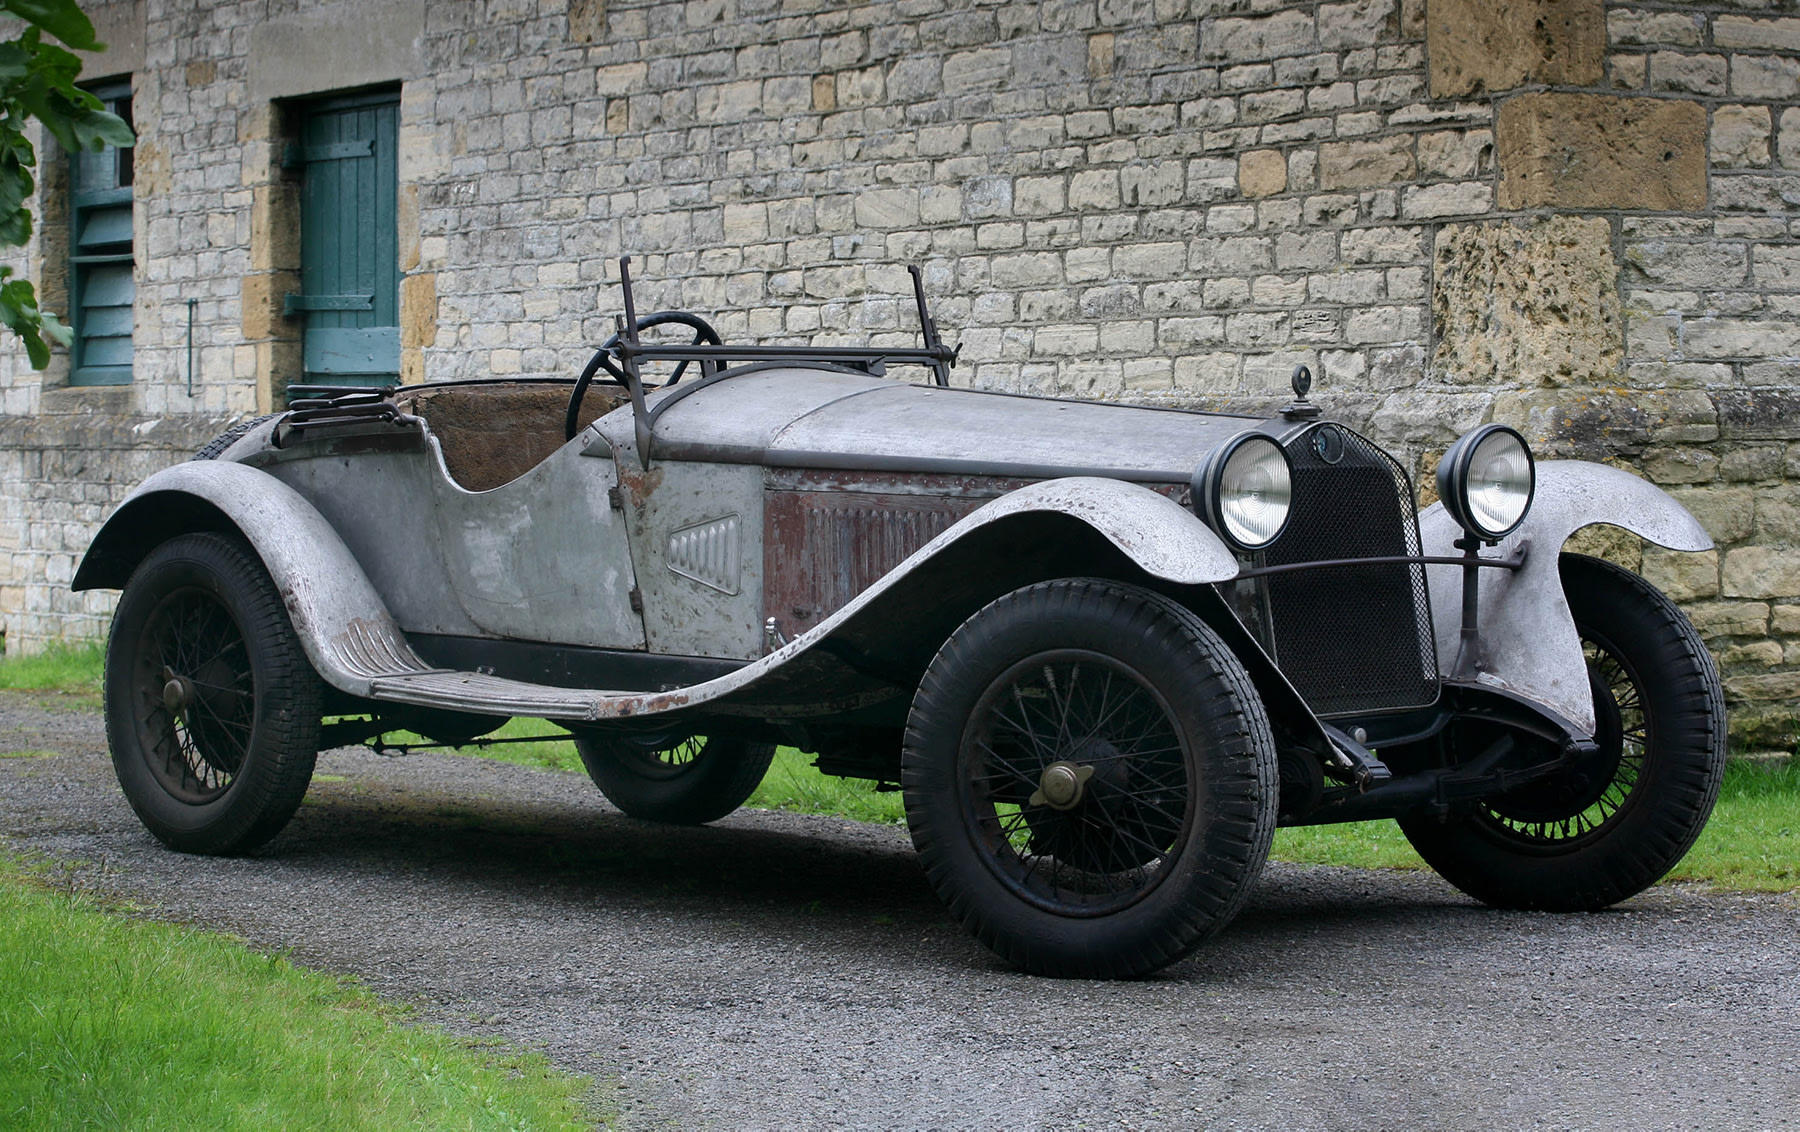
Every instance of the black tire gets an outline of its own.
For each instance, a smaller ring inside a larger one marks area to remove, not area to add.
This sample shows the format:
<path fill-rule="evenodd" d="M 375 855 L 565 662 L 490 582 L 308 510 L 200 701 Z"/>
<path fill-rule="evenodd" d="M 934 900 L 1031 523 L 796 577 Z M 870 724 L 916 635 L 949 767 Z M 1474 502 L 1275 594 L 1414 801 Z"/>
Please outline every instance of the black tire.
<path fill-rule="evenodd" d="M 231 426 L 194 453 L 190 461 L 214 460 L 226 449 L 259 425 L 279 414 L 266 414 L 241 421 Z"/>
<path fill-rule="evenodd" d="M 697 825 L 717 820 L 737 810 L 759 785 L 773 760 L 775 746 L 724 737 L 614 735 L 577 736 L 575 746 L 592 780 L 611 803 L 631 817 L 668 824 Z"/>
<path fill-rule="evenodd" d="M 254 553 L 239 540 L 214 532 L 177 536 L 153 550 L 136 569 L 120 597 L 110 633 L 105 669 L 106 725 L 116 774 L 129 802 L 147 828 L 169 847 L 188 852 L 223 855 L 242 853 L 262 845 L 282 829 L 298 807 L 310 781 L 318 744 L 322 693 L 320 681 L 304 655 L 278 591 Z"/>
<path fill-rule="evenodd" d="M 1126 978 L 1140 976 L 1182 958 L 1231 919 L 1248 895 L 1270 851 L 1278 799 L 1276 751 L 1262 702 L 1240 662 L 1214 632 L 1189 610 L 1149 590 L 1104 580 L 1074 579 L 1037 584 L 998 598 L 959 627 L 928 666 L 912 706 L 902 761 L 904 800 L 911 836 L 929 880 L 955 917 L 985 946 L 1023 971 L 1059 977 Z"/>
<path fill-rule="evenodd" d="M 1726 757 L 1726 715 L 1722 690 L 1710 655 L 1695 629 L 1675 604 L 1636 574 L 1598 559 L 1564 553 L 1559 562 L 1564 589 L 1586 652 L 1596 704 L 1600 761 L 1491 799 L 1475 812 L 1445 821 L 1423 817 L 1401 820 L 1401 828 L 1420 855 L 1449 882 L 1481 902 L 1508 909 L 1588 911 L 1604 908 L 1642 891 L 1672 870 L 1699 836 L 1716 800 Z"/>

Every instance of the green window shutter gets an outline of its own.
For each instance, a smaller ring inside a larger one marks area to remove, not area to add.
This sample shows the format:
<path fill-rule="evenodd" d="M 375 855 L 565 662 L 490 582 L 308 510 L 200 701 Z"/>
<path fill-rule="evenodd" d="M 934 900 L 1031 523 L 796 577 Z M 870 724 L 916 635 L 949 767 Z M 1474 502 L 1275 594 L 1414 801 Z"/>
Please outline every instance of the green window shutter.
<path fill-rule="evenodd" d="M 125 384 L 131 380 L 135 265 L 132 245 L 133 149 L 108 147 L 97 153 L 86 151 L 70 156 L 70 317 L 74 336 L 70 382 L 75 385 Z M 93 90 L 107 109 L 131 121 L 130 88 L 126 83 Z"/>
<path fill-rule="evenodd" d="M 288 297 L 284 308 L 303 317 L 303 379 L 309 383 L 365 385 L 399 381 L 397 193 L 397 93 L 387 93 L 321 101 L 306 108 L 296 155 L 304 169 L 301 208 L 301 292 Z"/>

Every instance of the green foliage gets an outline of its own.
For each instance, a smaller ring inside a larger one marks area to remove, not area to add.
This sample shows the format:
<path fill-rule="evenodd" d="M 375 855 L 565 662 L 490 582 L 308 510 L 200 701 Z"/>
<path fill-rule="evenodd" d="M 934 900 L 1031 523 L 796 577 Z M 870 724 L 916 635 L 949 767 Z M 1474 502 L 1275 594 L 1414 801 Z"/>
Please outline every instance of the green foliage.
<path fill-rule="evenodd" d="M 40 653 L 0 657 L 0 689 L 56 690 L 70 693 L 95 694 L 101 689 L 105 647 L 97 641 L 77 644 L 54 644 Z"/>
<path fill-rule="evenodd" d="M 7 1035 L 0 1061 L 0 1126 L 23 1129 L 112 1128 L 384 1128 L 565 1129 L 591 1126 L 578 1101 L 586 1082 L 556 1072 L 541 1058 L 478 1048 L 434 1030 L 404 1026 L 401 1014 L 348 981 L 304 970 L 207 931 L 110 915 L 81 895 L 23 884 L 16 869 L 0 869 L 0 1033 Z"/>
<path fill-rule="evenodd" d="M 33 220 L 25 202 L 35 190 L 36 152 L 26 132 L 30 120 L 37 120 L 65 151 L 98 151 L 109 145 L 127 147 L 136 141 L 126 121 L 104 109 L 98 98 L 74 85 L 83 65 L 76 54 L 43 40 L 45 32 L 77 50 L 102 50 L 90 21 L 73 0 L 0 0 L 0 10 L 28 24 L 21 36 L 0 43 L 0 246 L 21 246 L 30 238 Z M 51 358 L 45 335 L 67 346 L 71 332 L 53 315 L 40 309 L 30 281 L 10 278 L 12 269 L 0 267 L 0 321 L 23 340 L 33 368 L 43 369 Z"/>

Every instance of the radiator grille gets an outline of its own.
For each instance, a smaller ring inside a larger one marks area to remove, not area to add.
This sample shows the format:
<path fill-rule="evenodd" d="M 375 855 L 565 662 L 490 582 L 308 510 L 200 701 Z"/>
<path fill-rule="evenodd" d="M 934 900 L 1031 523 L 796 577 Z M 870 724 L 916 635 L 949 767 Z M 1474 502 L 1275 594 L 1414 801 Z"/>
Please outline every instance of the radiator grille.
<path fill-rule="evenodd" d="M 1425 705 L 1437 699 L 1437 668 L 1424 567 L 1418 564 L 1335 567 L 1266 577 L 1269 618 L 1278 665 L 1320 715 Z M 1401 466 L 1372 444 L 1341 426 L 1326 424 L 1307 430 L 1287 447 L 1294 473 L 1292 510 L 1284 534 L 1262 555 L 1261 564 L 1273 565 L 1370 556 L 1419 555 L 1420 545 L 1410 480 Z M 1319 429 L 1334 429 L 1342 442 L 1340 459 L 1328 463 L 1317 449 L 1336 456 L 1335 445 L 1314 445 Z"/>

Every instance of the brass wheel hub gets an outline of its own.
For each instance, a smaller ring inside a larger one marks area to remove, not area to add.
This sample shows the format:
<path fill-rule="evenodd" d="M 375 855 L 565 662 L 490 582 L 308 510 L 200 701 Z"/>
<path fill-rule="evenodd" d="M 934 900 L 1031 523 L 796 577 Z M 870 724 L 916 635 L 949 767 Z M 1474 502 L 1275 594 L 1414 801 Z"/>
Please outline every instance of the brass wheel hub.
<path fill-rule="evenodd" d="M 178 714 L 192 701 L 192 685 L 187 679 L 174 673 L 172 669 L 165 667 L 162 674 L 165 681 L 162 696 L 165 708 L 172 714 Z"/>
<path fill-rule="evenodd" d="M 1079 765 L 1066 760 L 1059 760 L 1046 767 L 1040 777 L 1038 788 L 1027 801 L 1031 805 L 1046 805 L 1053 809 L 1064 811 L 1072 809 L 1083 800 L 1086 784 L 1094 773 L 1093 767 Z"/>

